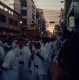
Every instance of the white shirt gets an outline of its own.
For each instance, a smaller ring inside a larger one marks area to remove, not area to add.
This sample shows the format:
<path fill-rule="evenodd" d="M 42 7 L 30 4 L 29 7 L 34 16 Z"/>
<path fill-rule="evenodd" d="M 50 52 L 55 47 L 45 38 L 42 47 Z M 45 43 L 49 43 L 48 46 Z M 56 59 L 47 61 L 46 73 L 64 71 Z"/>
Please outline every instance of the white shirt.
<path fill-rule="evenodd" d="M 24 46 L 22 50 L 21 48 L 21 51 L 18 47 L 13 51 L 16 51 L 14 52 L 18 54 L 19 61 L 20 60 L 24 61 L 24 70 L 28 70 L 28 63 L 31 55 L 30 51 L 28 47 Z M 20 51 L 22 52 L 22 56 L 20 56 Z"/>
<path fill-rule="evenodd" d="M 24 62 L 24 55 L 22 49 L 19 49 L 19 62 Z"/>
<path fill-rule="evenodd" d="M 51 56 L 52 52 L 51 45 L 50 47 L 49 43 L 47 43 L 43 46 L 46 48 L 48 57 L 48 61 L 50 62 L 51 60 Z"/>
<path fill-rule="evenodd" d="M 41 47 L 39 51 L 40 51 L 40 54 L 43 58 L 45 59 L 43 60 L 46 60 L 44 61 L 43 61 L 37 56 L 35 56 L 35 65 L 39 66 L 38 67 L 37 72 L 40 76 L 41 74 L 44 75 L 46 74 L 45 69 L 44 65 L 45 67 L 45 61 L 48 59 L 47 58 L 48 56 L 46 52 L 47 52 L 45 48 L 43 47 Z"/>
<path fill-rule="evenodd" d="M 18 46 L 14 41 L 12 44 L 12 49 L 14 49 L 18 47 Z"/>
<path fill-rule="evenodd" d="M 2 80 L 18 80 L 18 58 L 16 54 L 11 50 L 6 54 L 6 55 L 4 59 L 4 61 L 2 65 L 4 67 L 8 69 L 5 71 L 3 69 L 2 76 Z"/>

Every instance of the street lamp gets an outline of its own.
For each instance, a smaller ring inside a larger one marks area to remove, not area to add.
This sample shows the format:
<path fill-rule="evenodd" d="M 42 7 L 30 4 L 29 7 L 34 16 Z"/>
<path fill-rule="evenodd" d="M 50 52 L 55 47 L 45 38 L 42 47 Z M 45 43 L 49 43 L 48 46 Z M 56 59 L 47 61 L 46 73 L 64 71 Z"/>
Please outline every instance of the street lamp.
<path fill-rule="evenodd" d="M 24 22 L 20 21 L 20 25 L 22 25 L 22 23 Z"/>

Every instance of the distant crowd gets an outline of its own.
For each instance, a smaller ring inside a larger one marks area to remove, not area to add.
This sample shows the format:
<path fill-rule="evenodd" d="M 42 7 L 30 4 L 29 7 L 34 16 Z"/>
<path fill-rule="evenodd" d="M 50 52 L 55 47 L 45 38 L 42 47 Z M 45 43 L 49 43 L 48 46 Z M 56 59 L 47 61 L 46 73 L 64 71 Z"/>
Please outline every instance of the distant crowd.
<path fill-rule="evenodd" d="M 75 76 L 73 70 L 74 70 L 76 65 L 77 65 L 75 61 L 78 56 L 77 54 L 76 54 L 79 49 L 79 39 L 78 34 L 74 34 L 73 32 L 68 32 L 70 31 L 66 30 L 63 33 L 59 32 L 57 36 L 54 38 L 55 37 L 48 38 L 50 37 L 36 37 L 29 39 L 24 38 L 20 37 L 10 38 L 11 37 L 6 38 L 0 37 L 0 80 L 77 80 Z M 73 76 L 74 75 L 74 78 Z"/>

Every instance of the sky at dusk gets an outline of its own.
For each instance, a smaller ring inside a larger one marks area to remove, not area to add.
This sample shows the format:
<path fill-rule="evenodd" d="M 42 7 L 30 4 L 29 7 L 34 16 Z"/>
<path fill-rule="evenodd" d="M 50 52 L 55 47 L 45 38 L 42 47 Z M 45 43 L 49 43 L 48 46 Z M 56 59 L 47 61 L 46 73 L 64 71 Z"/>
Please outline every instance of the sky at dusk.
<path fill-rule="evenodd" d="M 43 9 L 58 10 L 60 10 L 64 5 L 65 4 L 60 2 L 65 0 L 34 0 L 34 1 L 36 5 L 36 7 Z M 0 0 L 1 1 L 8 4 L 13 3 L 14 0 Z M 10 4 L 10 6 L 11 6 L 11 5 Z"/>
<path fill-rule="evenodd" d="M 59 14 L 60 16 L 60 12 L 61 8 L 64 8 L 64 3 L 62 3 L 60 2 L 65 0 L 34 0 L 34 1 L 36 5 L 36 7 L 43 9 L 44 9 L 44 14 L 46 22 L 47 20 L 48 27 L 46 29 L 50 31 L 52 34 L 55 26 L 57 24 L 58 24 L 59 19 L 58 18 Z M 49 21 L 55 21 L 55 24 L 50 24 Z M 60 11 L 55 11 L 55 10 L 59 10 Z M 57 22 L 58 23 L 56 23 L 56 22 Z"/>
<path fill-rule="evenodd" d="M 57 10 L 61 10 L 59 9 L 63 8 L 64 5 L 65 4 L 60 2 L 65 0 L 34 0 L 37 7 L 40 8 L 44 9 Z"/>

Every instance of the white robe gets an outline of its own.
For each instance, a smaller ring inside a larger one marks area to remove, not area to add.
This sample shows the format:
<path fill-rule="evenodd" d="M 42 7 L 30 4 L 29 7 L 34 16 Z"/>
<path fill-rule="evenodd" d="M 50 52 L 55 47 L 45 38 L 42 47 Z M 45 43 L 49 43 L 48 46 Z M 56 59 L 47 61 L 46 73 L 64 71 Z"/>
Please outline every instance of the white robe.
<path fill-rule="evenodd" d="M 18 47 L 18 46 L 14 41 L 12 44 L 12 49 L 14 49 Z"/>
<path fill-rule="evenodd" d="M 2 65 L 3 67 L 7 68 L 7 70 L 3 70 L 2 73 L 2 80 L 18 80 L 18 58 L 16 54 L 15 55 L 14 51 L 10 50 L 7 54 L 4 59 L 4 61 Z"/>
<path fill-rule="evenodd" d="M 50 43 L 47 43 L 43 46 L 46 48 L 48 57 L 48 63 L 50 63 L 51 59 L 52 50 L 50 45 L 48 44 Z"/>
<path fill-rule="evenodd" d="M 23 49 L 19 49 L 18 46 L 15 50 L 15 53 L 19 54 L 18 55 L 18 59 L 20 59 L 20 52 L 21 50 L 23 54 L 23 57 L 21 57 L 22 59 L 21 60 L 25 61 L 24 62 L 23 66 L 24 67 L 18 66 L 21 67 L 22 71 L 23 69 L 23 76 L 24 80 L 26 80 L 26 79 L 28 75 L 27 73 L 29 72 L 28 63 L 29 63 L 29 59 L 31 54 L 29 48 L 25 46 L 24 45 Z M 22 74 L 18 75 L 21 76 L 21 75 Z M 19 65 L 20 65 L 20 64 L 19 63 Z M 19 72 L 20 72 L 20 71 L 19 70 Z"/>
<path fill-rule="evenodd" d="M 54 41 L 53 46 L 53 56 L 55 56 L 57 51 L 57 41 L 58 40 Z"/>
<path fill-rule="evenodd" d="M 47 59 L 48 56 L 47 51 L 43 46 L 42 46 L 39 51 L 40 51 L 40 55 L 44 58 L 45 61 L 43 61 L 37 56 L 35 56 L 35 65 L 38 65 L 38 69 L 36 69 L 39 76 L 40 75 L 47 75 L 46 70 L 45 66 L 46 68 L 45 64 L 46 65 L 45 63 Z"/>

